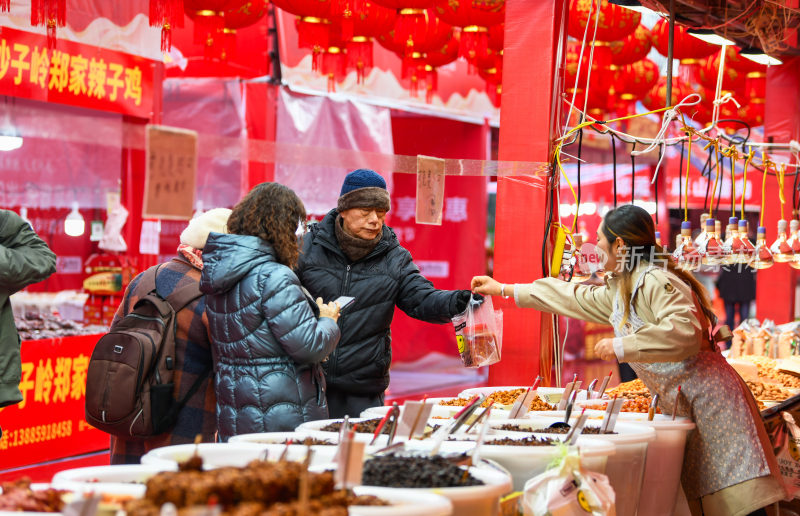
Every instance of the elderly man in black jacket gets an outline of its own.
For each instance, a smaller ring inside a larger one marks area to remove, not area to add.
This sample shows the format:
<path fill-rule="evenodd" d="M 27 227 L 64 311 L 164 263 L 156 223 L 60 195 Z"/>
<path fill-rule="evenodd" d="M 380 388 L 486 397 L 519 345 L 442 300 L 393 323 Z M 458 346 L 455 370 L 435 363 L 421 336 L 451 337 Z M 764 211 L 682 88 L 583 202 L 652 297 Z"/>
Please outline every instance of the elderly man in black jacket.
<path fill-rule="evenodd" d="M 383 222 L 390 207 L 390 200 L 384 179 L 372 170 L 358 169 L 348 174 L 343 184 L 336 209 L 330 211 L 320 223 L 311 225 L 309 234 L 304 237 L 297 272 L 301 282 L 314 298 L 321 297 L 327 302 L 342 296 L 355 297 L 353 303 L 343 310 L 338 322 L 342 336 L 337 348 L 323 363 L 327 384 L 327 394 L 330 417 L 357 416 L 367 407 L 383 405 L 385 390 L 388 386 L 391 357 L 391 341 L 390 328 L 395 306 L 416 319 L 439 324 L 448 323 L 451 317 L 465 310 L 470 298 L 470 290 L 448 291 L 438 290 L 421 274 L 408 251 L 400 245 L 395 233 Z"/>

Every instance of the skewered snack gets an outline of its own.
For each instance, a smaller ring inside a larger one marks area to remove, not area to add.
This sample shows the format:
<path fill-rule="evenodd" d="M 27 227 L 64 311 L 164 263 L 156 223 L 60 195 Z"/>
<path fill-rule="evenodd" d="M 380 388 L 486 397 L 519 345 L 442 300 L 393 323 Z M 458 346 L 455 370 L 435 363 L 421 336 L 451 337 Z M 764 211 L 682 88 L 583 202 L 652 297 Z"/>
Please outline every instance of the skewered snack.
<path fill-rule="evenodd" d="M 0 485 L 2 488 L 2 494 L 0 494 L 0 510 L 5 511 L 48 512 L 60 512 L 64 505 L 62 497 L 67 491 L 53 489 L 51 488 L 33 491 L 30 487 L 31 481 L 27 477 L 14 482 L 5 482 Z"/>
<path fill-rule="evenodd" d="M 548 427 L 538 428 L 533 428 L 529 426 L 523 426 L 516 424 L 512 424 L 508 423 L 497 427 L 498 430 L 522 432 L 541 433 L 566 434 L 569 432 L 570 428 L 552 428 Z M 597 427 L 584 426 L 581 433 L 589 435 L 594 434 L 600 434 L 600 429 Z M 611 432 L 612 435 L 617 432 Z"/>
<path fill-rule="evenodd" d="M 454 487 L 484 485 L 484 483 L 442 456 L 416 456 L 384 455 L 375 457 L 365 461 L 364 465 L 362 481 L 364 485 L 393 487 L 419 488 L 442 487 Z"/>

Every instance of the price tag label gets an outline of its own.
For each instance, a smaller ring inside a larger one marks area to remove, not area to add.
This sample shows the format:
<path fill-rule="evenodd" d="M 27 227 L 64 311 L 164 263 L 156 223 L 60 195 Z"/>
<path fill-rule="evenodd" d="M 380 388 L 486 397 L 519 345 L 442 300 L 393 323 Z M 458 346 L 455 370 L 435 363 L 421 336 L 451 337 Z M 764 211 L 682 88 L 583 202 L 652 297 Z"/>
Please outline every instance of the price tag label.
<path fill-rule="evenodd" d="M 442 225 L 442 220 L 445 180 L 445 163 L 443 159 L 419 155 L 417 158 L 416 224 Z"/>
<path fill-rule="evenodd" d="M 337 489 L 349 489 L 361 484 L 362 480 L 363 462 L 366 443 L 357 441 L 352 438 L 352 434 L 339 443 L 336 458 L 337 468 L 334 477 Z M 349 430 L 348 434 L 354 433 Z"/>
<path fill-rule="evenodd" d="M 410 439 L 415 436 L 424 434 L 424 430 L 432 410 L 433 404 L 416 401 L 405 401 L 397 428 L 396 435 L 397 439 Z"/>

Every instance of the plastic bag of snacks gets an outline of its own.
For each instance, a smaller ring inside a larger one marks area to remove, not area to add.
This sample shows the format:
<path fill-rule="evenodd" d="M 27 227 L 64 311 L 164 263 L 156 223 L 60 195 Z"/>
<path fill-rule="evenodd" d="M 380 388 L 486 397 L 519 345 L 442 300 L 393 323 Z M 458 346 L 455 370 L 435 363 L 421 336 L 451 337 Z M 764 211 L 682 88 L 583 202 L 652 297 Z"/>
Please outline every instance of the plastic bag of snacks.
<path fill-rule="evenodd" d="M 523 503 L 525 516 L 548 516 L 556 514 L 560 516 L 602 516 L 615 515 L 615 493 L 610 484 L 607 476 L 583 469 L 580 464 L 580 457 L 576 448 L 568 449 L 563 444 L 564 456 L 559 464 L 527 481 L 524 487 Z"/>
<path fill-rule="evenodd" d="M 789 411 L 782 411 L 779 417 L 770 418 L 766 422 L 766 427 L 784 482 L 785 488 L 790 496 L 796 496 L 800 490 L 800 428 L 795 419 L 800 416 L 797 412 Z"/>
<path fill-rule="evenodd" d="M 773 353 L 769 356 L 780 359 L 800 354 L 800 322 L 795 322 L 797 321 L 777 326 L 777 330 L 778 336 L 777 341 L 777 345 L 773 347 Z"/>
<path fill-rule="evenodd" d="M 753 354 L 753 342 L 755 335 L 760 328 L 760 322 L 756 319 L 745 319 L 733 332 L 732 344 L 730 350 L 730 357 L 738 357 L 744 355 L 749 355 Z"/>
<path fill-rule="evenodd" d="M 499 362 L 501 358 L 502 338 L 502 312 L 494 310 L 491 297 L 487 296 L 481 300 L 471 299 L 465 311 L 452 318 L 455 329 L 459 352 L 465 367 L 478 367 L 487 366 Z"/>

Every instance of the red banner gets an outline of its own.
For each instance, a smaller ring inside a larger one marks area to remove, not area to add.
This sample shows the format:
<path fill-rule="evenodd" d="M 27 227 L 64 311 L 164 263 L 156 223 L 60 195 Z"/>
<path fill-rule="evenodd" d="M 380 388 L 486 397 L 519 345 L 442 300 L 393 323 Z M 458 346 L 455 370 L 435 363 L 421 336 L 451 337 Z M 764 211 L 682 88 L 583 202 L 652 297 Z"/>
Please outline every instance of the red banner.
<path fill-rule="evenodd" d="M 48 49 L 45 36 L 0 26 L 0 94 L 114 112 L 150 119 L 153 111 L 153 87 L 156 68 L 160 63 L 137 56 L 65 40 L 59 40 L 56 49 Z"/>
<path fill-rule="evenodd" d="M 109 435 L 89 425 L 84 418 L 86 375 L 89 359 L 99 336 L 90 335 L 22 342 L 22 378 L 20 385 L 24 400 L 18 404 L 0 409 L 0 427 L 4 430 L 0 442 L 0 468 L 12 468 L 104 449 L 109 446 Z"/>

